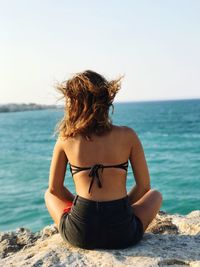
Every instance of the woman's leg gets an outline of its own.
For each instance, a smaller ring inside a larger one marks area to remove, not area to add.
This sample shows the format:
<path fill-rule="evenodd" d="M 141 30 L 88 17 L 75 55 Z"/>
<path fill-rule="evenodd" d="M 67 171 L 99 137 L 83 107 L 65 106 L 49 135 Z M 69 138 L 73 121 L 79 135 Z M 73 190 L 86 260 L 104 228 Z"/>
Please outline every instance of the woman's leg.
<path fill-rule="evenodd" d="M 50 193 L 48 189 L 47 189 L 44 196 L 47 209 L 48 209 L 49 213 L 54 221 L 58 229 L 60 220 L 62 213 L 63 215 L 63 209 L 66 208 L 66 201 L 63 200 L 54 195 L 55 194 Z"/>
<path fill-rule="evenodd" d="M 145 195 L 136 202 L 135 203 L 131 205 L 133 209 L 134 214 L 142 221 L 143 225 L 143 230 L 145 231 L 150 223 L 156 216 L 162 204 L 162 196 L 160 192 L 154 189 L 150 189 Z"/>

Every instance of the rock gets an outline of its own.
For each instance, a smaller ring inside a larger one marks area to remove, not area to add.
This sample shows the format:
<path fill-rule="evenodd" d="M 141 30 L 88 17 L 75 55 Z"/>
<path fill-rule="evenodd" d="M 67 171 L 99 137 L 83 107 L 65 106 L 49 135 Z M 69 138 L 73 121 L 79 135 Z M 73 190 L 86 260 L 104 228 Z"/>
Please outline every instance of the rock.
<path fill-rule="evenodd" d="M 195 210 L 197 211 L 194 211 L 185 216 L 177 215 L 175 217 L 175 214 L 172 218 L 173 223 L 177 224 L 179 228 L 179 232 L 184 234 L 185 233 L 189 234 L 190 235 L 196 235 L 200 234 L 200 212 L 199 210 Z"/>
<path fill-rule="evenodd" d="M 144 235 L 143 239 L 137 245 L 125 249 L 115 250 L 104 250 L 100 249 L 90 250 L 86 250 L 74 247 L 68 243 L 64 242 L 61 238 L 55 225 L 47 226 L 37 233 L 33 233 L 29 230 L 24 228 L 20 228 L 15 231 L 0 233 L 0 266 L 11 267 L 20 267 L 31 266 L 36 267 L 43 266 L 47 267 L 54 266 L 61 267 L 68 266 L 72 267 L 79 266 L 99 266 L 103 267 L 144 266 L 191 266 L 195 267 L 200 266 L 200 211 L 194 211 L 185 216 L 177 214 L 170 214 L 160 211 L 156 217 L 149 226 Z"/>

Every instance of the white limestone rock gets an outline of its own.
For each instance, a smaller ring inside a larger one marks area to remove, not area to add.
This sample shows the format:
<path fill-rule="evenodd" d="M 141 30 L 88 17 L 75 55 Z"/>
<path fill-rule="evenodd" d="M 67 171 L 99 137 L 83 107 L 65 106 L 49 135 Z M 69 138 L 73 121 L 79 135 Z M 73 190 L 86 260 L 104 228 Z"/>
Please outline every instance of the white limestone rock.
<path fill-rule="evenodd" d="M 47 226 L 39 232 L 35 233 L 30 232 L 28 229 L 20 228 L 15 231 L 0 233 L 0 266 L 4 267 L 21 267 L 30 266 L 37 267 L 42 266 L 47 267 L 54 266 L 61 267 L 68 266 L 72 267 L 83 266 L 91 267 L 95 266 L 108 267 L 139 266 L 137 267 L 164 266 L 185 266 L 200 267 L 200 211 L 194 211 L 185 216 L 175 214 L 171 215 L 164 212 L 160 212 L 149 226 L 142 240 L 136 245 L 127 249 L 113 250 L 103 250 L 99 249 L 93 250 L 87 250 L 76 248 L 62 240 L 55 225 Z"/>

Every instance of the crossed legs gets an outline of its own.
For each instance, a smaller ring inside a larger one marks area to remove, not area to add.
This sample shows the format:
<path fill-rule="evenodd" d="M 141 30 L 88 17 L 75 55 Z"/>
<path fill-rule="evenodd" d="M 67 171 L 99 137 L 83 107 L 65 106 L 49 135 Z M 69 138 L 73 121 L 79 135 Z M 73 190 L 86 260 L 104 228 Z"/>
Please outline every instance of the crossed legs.
<path fill-rule="evenodd" d="M 135 215 L 139 217 L 143 224 L 143 230 L 145 231 L 150 223 L 155 217 L 159 210 L 162 204 L 162 196 L 160 192 L 154 189 L 150 189 L 147 193 L 136 202 L 132 204 L 132 208 Z M 66 201 L 62 199 L 59 198 L 53 194 L 48 191 L 50 190 L 46 190 L 44 198 L 45 198 L 45 200 L 46 206 L 49 212 L 57 227 L 59 227 L 59 224 L 62 213 L 63 215 L 63 210 L 66 206 Z"/>
<path fill-rule="evenodd" d="M 44 196 L 45 201 L 47 209 L 48 209 L 50 215 L 54 221 L 58 229 L 60 220 L 62 213 L 63 215 L 63 209 L 66 208 L 66 201 L 62 199 L 53 194 L 47 189 Z"/>
<path fill-rule="evenodd" d="M 156 216 L 162 204 L 162 196 L 160 192 L 154 189 L 151 189 L 141 197 L 138 201 L 131 205 L 133 210 L 134 214 L 139 217 L 143 224 L 143 230 L 145 231 L 151 222 Z"/>

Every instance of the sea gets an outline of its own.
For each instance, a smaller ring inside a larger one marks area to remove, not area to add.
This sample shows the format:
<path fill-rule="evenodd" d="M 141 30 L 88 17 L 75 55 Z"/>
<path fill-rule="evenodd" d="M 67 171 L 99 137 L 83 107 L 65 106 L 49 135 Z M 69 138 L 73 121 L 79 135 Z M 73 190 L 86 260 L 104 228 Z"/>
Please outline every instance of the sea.
<path fill-rule="evenodd" d="M 154 101 L 118 103 L 114 103 L 114 113 L 110 114 L 114 124 L 132 127 L 136 131 L 142 142 L 151 178 L 151 186 L 161 192 L 163 196 L 163 202 L 161 210 L 172 214 L 176 213 L 184 215 L 194 210 L 200 209 L 200 99 L 192 100 Z M 20 227 L 28 228 L 34 232 L 38 231 L 48 224 L 52 224 L 53 222 L 45 206 L 44 199 L 44 193 L 48 186 L 49 171 L 53 149 L 56 139 L 53 135 L 55 126 L 62 117 L 64 113 L 63 109 L 45 109 L 42 110 L 11 112 L 0 113 L 0 231 L 6 231 L 15 230 Z M 67 166 L 65 184 L 73 194 L 75 190 L 72 177 Z M 133 174 L 129 164 L 127 179 L 127 192 L 134 184 Z"/>

